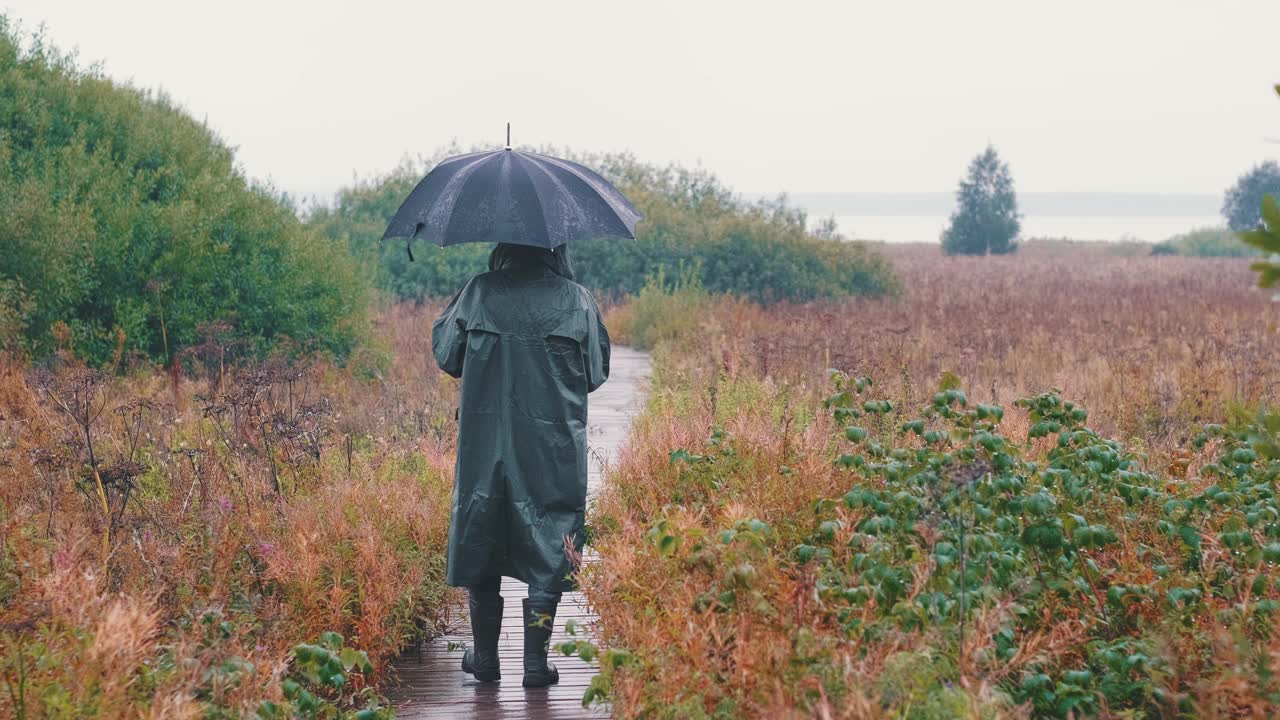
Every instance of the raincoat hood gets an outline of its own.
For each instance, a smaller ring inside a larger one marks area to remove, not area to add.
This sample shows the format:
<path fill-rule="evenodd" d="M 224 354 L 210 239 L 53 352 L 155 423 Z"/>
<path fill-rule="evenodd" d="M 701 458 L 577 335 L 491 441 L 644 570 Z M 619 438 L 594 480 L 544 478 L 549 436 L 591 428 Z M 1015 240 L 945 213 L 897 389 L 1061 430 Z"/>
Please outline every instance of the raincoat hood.
<path fill-rule="evenodd" d="M 517 270 L 528 268 L 545 267 L 561 277 L 570 280 L 576 279 L 567 243 L 552 250 L 532 246 L 504 243 L 498 243 L 490 254 L 487 267 L 491 271 L 509 269 Z"/>

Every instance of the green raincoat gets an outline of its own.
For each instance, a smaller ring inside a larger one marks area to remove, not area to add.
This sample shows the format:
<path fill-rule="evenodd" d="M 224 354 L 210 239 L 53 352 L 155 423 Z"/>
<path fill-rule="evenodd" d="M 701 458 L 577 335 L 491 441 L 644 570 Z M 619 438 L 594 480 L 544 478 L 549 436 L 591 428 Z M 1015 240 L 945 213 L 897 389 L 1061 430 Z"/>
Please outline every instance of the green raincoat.
<path fill-rule="evenodd" d="M 572 275 L 559 253 L 500 246 L 489 263 L 492 269 L 471 279 L 433 325 L 433 350 L 440 369 L 461 381 L 458 446 L 447 563 L 447 583 L 453 586 L 471 586 L 496 576 L 511 576 L 543 590 L 570 590 L 572 566 L 565 549 L 567 540 L 578 553 L 582 548 L 587 485 L 587 396 L 608 378 L 610 342 L 598 308 L 588 291 L 563 275 Z"/>

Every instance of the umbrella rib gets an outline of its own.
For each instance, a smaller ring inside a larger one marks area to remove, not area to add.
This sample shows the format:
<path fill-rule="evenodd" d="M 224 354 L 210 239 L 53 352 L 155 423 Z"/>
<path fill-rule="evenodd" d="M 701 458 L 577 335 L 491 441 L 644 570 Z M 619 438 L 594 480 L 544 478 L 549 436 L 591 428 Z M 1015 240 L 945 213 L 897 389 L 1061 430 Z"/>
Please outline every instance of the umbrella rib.
<path fill-rule="evenodd" d="M 546 213 L 543 207 L 541 194 L 538 191 L 537 185 L 526 166 L 528 163 L 517 162 L 512 165 L 519 169 L 528 183 L 533 195 L 539 219 L 539 227 L 546 228 Z M 550 233 L 548 229 L 547 234 L 548 241 L 551 242 Z"/>
<path fill-rule="evenodd" d="M 593 192 L 589 197 L 597 198 L 612 217 L 619 227 L 608 232 L 603 232 L 597 237 L 633 237 L 633 232 L 623 214 L 624 211 L 635 215 L 638 221 L 638 214 L 628 209 L 620 210 L 610 200 L 606 191 L 590 178 L 584 177 L 581 173 L 551 157 L 538 155 L 536 158 L 565 172 L 571 177 L 584 184 Z M 563 180 L 536 161 L 530 164 L 536 165 L 552 180 L 565 196 L 575 198 L 573 206 L 583 227 L 590 225 L 582 206 L 577 200 L 575 195 L 568 190 Z"/>
<path fill-rule="evenodd" d="M 425 219 L 421 210 L 413 210 L 414 206 L 421 204 L 417 199 L 420 194 L 424 192 L 428 182 L 437 171 L 447 171 L 450 166 L 477 156 L 486 154 L 484 151 L 448 157 L 441 161 L 424 177 L 413 188 L 392 217 L 383 235 L 382 240 L 400 236 L 414 237 L 419 224 L 426 226 Z"/>
<path fill-rule="evenodd" d="M 443 247 L 454 218 L 453 210 L 458 200 L 464 193 L 466 184 L 474 175 L 481 165 L 498 153 L 483 153 L 465 166 L 458 169 L 456 173 L 450 177 L 440 195 L 442 200 L 449 191 L 454 191 L 448 197 L 448 202 L 438 202 L 433 205 L 427 219 L 426 225 L 429 230 L 440 229 L 440 243 Z"/>
<path fill-rule="evenodd" d="M 589 185 L 615 212 L 622 220 L 622 213 L 626 212 L 633 215 L 635 221 L 642 219 L 641 215 L 624 195 L 605 179 L 589 169 L 574 163 L 550 156 L 531 154 L 539 159 L 547 162 L 573 175 Z M 582 170 L 587 170 L 591 175 L 584 174 Z"/>
<path fill-rule="evenodd" d="M 556 186 L 561 197 L 570 198 L 573 202 L 564 204 L 571 206 L 580 226 L 586 226 L 587 219 L 583 210 L 572 194 L 568 190 L 561 179 L 540 164 L 537 159 L 526 164 L 536 168 L 548 178 L 550 182 Z M 533 183 L 535 194 L 538 199 L 539 208 L 543 215 L 545 224 L 546 211 L 542 194 L 538 190 L 537 183 Z M 546 156 L 536 156 L 540 159 Z"/>

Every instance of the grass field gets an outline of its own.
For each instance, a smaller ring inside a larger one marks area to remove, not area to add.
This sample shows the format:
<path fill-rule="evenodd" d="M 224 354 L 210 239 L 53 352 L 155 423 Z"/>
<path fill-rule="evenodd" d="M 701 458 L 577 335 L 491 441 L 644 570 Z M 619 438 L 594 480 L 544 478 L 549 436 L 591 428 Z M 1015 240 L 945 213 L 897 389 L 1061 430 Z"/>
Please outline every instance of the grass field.
<path fill-rule="evenodd" d="M 228 349 L 212 341 L 193 355 L 182 377 L 142 366 L 117 377 L 55 361 L 53 370 L 32 369 L 11 359 L 0 362 L 0 665 L 6 692 L 0 692 L 0 715 L 8 717 L 282 717 L 372 706 L 369 682 L 412 636 L 431 627 L 447 598 L 443 564 L 452 480 L 454 386 L 439 381 L 419 310 L 389 310 L 378 322 L 385 349 L 356 358 L 346 367 L 272 360 L 259 363 L 223 363 Z"/>
<path fill-rule="evenodd" d="M 1231 408 L 1274 404 L 1280 363 L 1275 351 L 1277 310 L 1241 261 L 1113 256 L 1102 247 L 1065 249 L 1056 243 L 1004 258 L 941 259 L 935 248 L 887 247 L 908 289 L 901 298 L 766 307 L 705 296 L 696 287 L 644 294 L 610 318 L 617 334 L 642 333 L 656 345 L 653 395 L 591 518 L 600 561 L 584 581 L 613 653 L 603 664 L 617 714 L 624 717 L 1204 717 L 1273 716 L 1280 703 L 1275 671 L 1280 649 L 1271 618 L 1280 603 L 1275 562 L 1280 559 L 1280 517 L 1274 495 L 1277 419 L 1234 414 Z"/>
<path fill-rule="evenodd" d="M 1183 444 L 1199 425 L 1221 417 L 1228 403 L 1277 400 L 1280 357 L 1274 351 L 1280 312 L 1267 293 L 1256 290 L 1247 261 L 1110 255 L 1110 247 L 1097 244 L 1035 246 L 1033 242 L 1015 257 L 940 258 L 934 246 L 883 246 L 909 289 L 900 297 L 764 307 L 744 302 L 683 297 L 713 311 L 695 325 L 690 311 L 662 312 L 678 298 L 624 313 L 648 312 L 663 318 L 657 331 L 677 333 L 688 348 L 665 347 L 659 352 L 662 373 L 677 373 L 679 383 L 707 388 L 714 373 L 765 379 L 794 393 L 824 393 L 827 367 L 874 378 L 881 393 L 909 403 L 931 394 L 943 371 L 962 377 L 971 399 L 1007 403 L 1023 395 L 1056 387 L 1091 409 L 1098 429 L 1148 448 L 1167 449 Z M 617 326 L 615 333 L 625 336 L 630 328 Z"/>
<path fill-rule="evenodd" d="M 589 520 L 600 559 L 582 581 L 603 622 L 602 684 L 620 717 L 1267 716 L 1280 706 L 1272 616 L 1279 607 L 1280 514 L 1274 495 L 1277 420 L 1239 414 L 1277 401 L 1276 306 L 1259 292 L 1245 261 L 1116 254 L 1107 247 L 1030 243 L 1015 258 L 943 259 L 934 248 L 887 246 L 905 288 L 897 297 L 765 306 L 707 293 L 687 277 L 609 308 L 608 321 L 618 340 L 651 343 L 656 367 L 651 399 Z M 287 717 L 310 706 L 322 713 L 373 707 L 385 662 L 416 634 L 433 631 L 450 596 L 441 579 L 451 485 L 456 385 L 435 371 L 428 344 L 431 309 L 400 306 L 377 314 L 377 346 L 363 347 L 342 367 L 320 361 L 248 360 L 213 327 L 176 375 L 143 362 L 108 375 L 78 367 L 67 348 L 44 364 L 6 357 L 0 365 L 0 633 L 1 713 L 21 717 Z"/>

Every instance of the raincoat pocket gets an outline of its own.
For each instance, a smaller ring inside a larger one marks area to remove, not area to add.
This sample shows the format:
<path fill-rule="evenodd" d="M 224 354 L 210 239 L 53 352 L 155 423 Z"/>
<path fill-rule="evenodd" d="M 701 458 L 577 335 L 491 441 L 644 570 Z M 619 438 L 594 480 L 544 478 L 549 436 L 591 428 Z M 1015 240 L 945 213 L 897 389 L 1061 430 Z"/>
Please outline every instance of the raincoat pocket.
<path fill-rule="evenodd" d="M 582 311 L 566 312 L 558 326 L 544 337 L 550 372 L 558 377 L 577 380 L 586 376 L 586 358 L 585 345 L 588 334 L 587 317 Z"/>
<path fill-rule="evenodd" d="M 576 339 L 555 335 L 546 337 L 546 345 L 549 369 L 556 377 L 576 379 L 585 377 L 585 356 L 581 343 Z"/>

